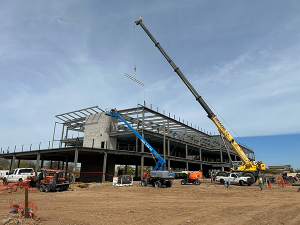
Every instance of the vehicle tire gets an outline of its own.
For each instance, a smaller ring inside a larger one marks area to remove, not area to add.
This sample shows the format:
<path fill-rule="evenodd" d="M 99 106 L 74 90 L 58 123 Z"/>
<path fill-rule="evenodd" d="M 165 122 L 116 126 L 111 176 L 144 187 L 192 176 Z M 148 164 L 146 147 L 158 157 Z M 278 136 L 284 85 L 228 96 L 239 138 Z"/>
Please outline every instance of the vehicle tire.
<path fill-rule="evenodd" d="M 147 181 L 146 180 L 142 180 L 141 182 L 141 186 L 145 186 L 143 187 L 147 186 Z"/>
<path fill-rule="evenodd" d="M 200 185 L 202 183 L 198 180 L 195 180 L 194 183 L 196 185 Z"/>
<path fill-rule="evenodd" d="M 50 187 L 51 186 L 47 185 L 44 187 L 44 191 L 48 193 L 50 191 Z"/>
<path fill-rule="evenodd" d="M 220 184 L 224 185 L 225 183 L 224 179 L 221 179 L 220 182 Z"/>
<path fill-rule="evenodd" d="M 187 181 L 186 183 L 186 180 L 181 180 L 181 185 L 186 185 Z"/>
<path fill-rule="evenodd" d="M 248 184 L 249 187 L 251 184 L 255 183 L 256 182 L 256 178 L 255 177 L 252 173 L 248 172 L 244 173 L 242 176 L 251 178 L 252 179 L 252 183 L 250 183 L 250 185 Z"/>
<path fill-rule="evenodd" d="M 3 181 L 3 185 L 7 185 L 8 183 L 6 178 L 4 178 Z"/>
<path fill-rule="evenodd" d="M 42 192 L 46 191 L 45 190 L 45 187 L 42 183 L 39 187 L 39 191 Z"/>
<path fill-rule="evenodd" d="M 172 181 L 166 181 L 166 187 L 172 187 Z"/>
<path fill-rule="evenodd" d="M 239 181 L 239 185 L 242 186 L 244 185 L 244 181 L 240 180 L 242 181 Z"/>
<path fill-rule="evenodd" d="M 162 185 L 160 181 L 159 180 L 154 183 L 156 189 L 157 188 L 161 188 Z"/>

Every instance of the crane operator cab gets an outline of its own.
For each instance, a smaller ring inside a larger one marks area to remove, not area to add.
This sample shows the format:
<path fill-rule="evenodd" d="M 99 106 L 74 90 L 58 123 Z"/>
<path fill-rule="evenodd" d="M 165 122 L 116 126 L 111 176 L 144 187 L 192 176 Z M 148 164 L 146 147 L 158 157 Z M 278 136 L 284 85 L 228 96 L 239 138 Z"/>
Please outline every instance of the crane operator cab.
<path fill-rule="evenodd" d="M 232 161 L 231 166 L 231 170 L 234 171 L 242 171 L 243 163 L 242 161 Z"/>

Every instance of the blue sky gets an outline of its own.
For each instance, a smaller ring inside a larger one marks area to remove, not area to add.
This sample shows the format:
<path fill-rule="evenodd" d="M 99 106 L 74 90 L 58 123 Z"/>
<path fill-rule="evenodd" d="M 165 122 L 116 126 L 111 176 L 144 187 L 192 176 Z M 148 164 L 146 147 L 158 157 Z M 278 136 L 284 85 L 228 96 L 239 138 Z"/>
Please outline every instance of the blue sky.
<path fill-rule="evenodd" d="M 1 108 L 0 147 L 28 146 L 32 143 L 36 145 L 41 142 L 45 145 L 52 139 L 55 115 L 97 105 L 102 109 L 113 107 L 121 109 L 133 107 L 142 102 L 170 113 L 213 133 L 218 131 L 204 111 L 142 29 L 133 23 L 141 16 L 145 25 L 218 116 L 234 137 L 238 135 L 246 145 L 254 150 L 257 157 L 268 165 L 290 164 L 295 168 L 300 168 L 299 154 L 300 123 L 299 119 L 300 103 L 300 66 L 299 62 L 300 42 L 300 3 L 296 1 L 266 1 L 260 2 L 244 1 L 144 1 L 7 1 L 0 0 L 0 42 Z M 124 76 L 125 72 L 144 83 L 143 87 Z"/>

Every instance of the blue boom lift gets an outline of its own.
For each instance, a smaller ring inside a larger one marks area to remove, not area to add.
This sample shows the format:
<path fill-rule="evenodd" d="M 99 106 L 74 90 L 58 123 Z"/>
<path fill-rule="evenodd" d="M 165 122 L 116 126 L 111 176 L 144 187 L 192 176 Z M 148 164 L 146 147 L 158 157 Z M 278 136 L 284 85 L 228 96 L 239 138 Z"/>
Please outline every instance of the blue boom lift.
<path fill-rule="evenodd" d="M 142 179 L 141 184 L 143 186 L 147 186 L 147 184 L 151 184 L 155 187 L 162 187 L 164 184 L 167 188 L 172 186 L 172 181 L 175 177 L 175 173 L 171 170 L 167 171 L 165 170 L 166 168 L 166 162 L 153 148 L 144 138 L 135 131 L 125 119 L 121 117 L 119 113 L 118 114 L 117 109 L 111 109 L 107 111 L 105 115 L 113 117 L 117 117 L 123 121 L 133 132 L 149 150 L 152 154 L 154 156 L 155 156 L 158 161 L 155 166 L 153 170 L 153 171 L 150 172 L 150 176 L 146 178 Z"/>

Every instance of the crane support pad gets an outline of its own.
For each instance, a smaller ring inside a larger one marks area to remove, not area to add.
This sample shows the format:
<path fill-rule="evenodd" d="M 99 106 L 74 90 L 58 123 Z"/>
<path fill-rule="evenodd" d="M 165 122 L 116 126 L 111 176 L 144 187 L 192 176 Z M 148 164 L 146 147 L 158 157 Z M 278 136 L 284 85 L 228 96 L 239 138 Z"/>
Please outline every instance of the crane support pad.
<path fill-rule="evenodd" d="M 168 179 L 166 178 L 173 179 L 175 178 L 175 174 L 174 172 L 166 171 L 151 171 L 150 173 L 150 177 L 153 178 L 163 178 Z"/>

